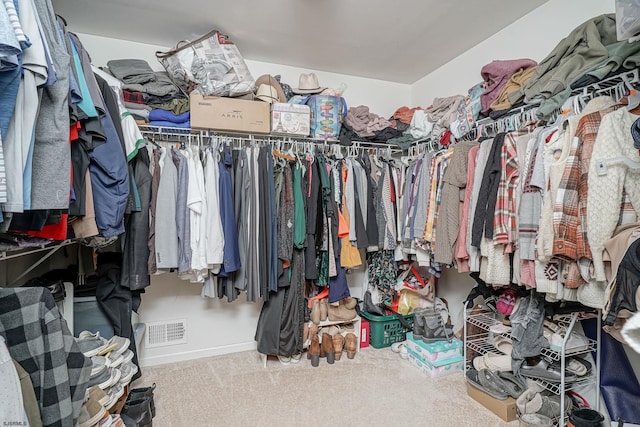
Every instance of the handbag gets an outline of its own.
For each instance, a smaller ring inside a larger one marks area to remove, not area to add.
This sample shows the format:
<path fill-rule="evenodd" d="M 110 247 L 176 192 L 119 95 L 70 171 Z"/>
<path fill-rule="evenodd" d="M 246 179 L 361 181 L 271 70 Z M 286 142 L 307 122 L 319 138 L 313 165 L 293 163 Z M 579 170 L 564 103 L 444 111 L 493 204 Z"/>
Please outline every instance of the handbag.
<path fill-rule="evenodd" d="M 364 295 L 362 312 L 363 311 L 375 316 L 381 316 L 394 315 L 400 323 L 405 330 L 410 331 L 413 329 L 413 326 L 407 322 L 403 315 L 381 303 L 379 304 L 374 303 L 371 292 L 367 290 Z M 360 305 L 356 305 L 356 311 L 358 315 L 361 315 L 361 310 L 359 306 Z"/>
<path fill-rule="evenodd" d="M 337 141 L 340 133 L 342 122 L 347 112 L 347 105 L 344 97 L 331 95 L 311 95 L 302 102 L 310 107 L 310 127 L 311 137 L 315 139 L 330 140 Z"/>
<path fill-rule="evenodd" d="M 238 96 L 253 92 L 255 82 L 243 58 L 235 44 L 225 35 L 215 30 L 213 30 L 193 41 L 181 41 L 172 49 L 166 52 L 157 51 L 155 55 L 167 72 L 172 81 L 186 94 L 193 92 L 205 96 Z"/>

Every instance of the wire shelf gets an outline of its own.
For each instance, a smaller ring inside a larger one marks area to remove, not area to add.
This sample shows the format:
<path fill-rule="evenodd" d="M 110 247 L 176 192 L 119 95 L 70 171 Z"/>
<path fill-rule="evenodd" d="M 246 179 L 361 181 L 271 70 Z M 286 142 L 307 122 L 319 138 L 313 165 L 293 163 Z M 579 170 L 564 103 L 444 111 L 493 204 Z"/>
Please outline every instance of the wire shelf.
<path fill-rule="evenodd" d="M 496 313 L 484 312 L 483 313 L 468 315 L 466 321 L 470 324 L 479 328 L 485 331 L 490 332 L 494 335 L 500 335 L 510 338 L 510 332 L 491 332 L 492 327 L 496 325 L 501 325 L 502 321 L 498 319 Z M 566 357 L 595 351 L 597 347 L 597 341 L 586 338 L 586 346 L 572 350 L 568 350 L 564 353 Z M 541 353 L 547 358 L 553 361 L 559 361 L 561 358 L 561 352 L 548 348 L 543 348 Z M 563 315 L 554 319 L 561 329 L 567 329 L 571 320 L 571 314 L 567 315 Z"/>
<path fill-rule="evenodd" d="M 595 382 L 595 375 L 589 374 L 574 381 L 569 383 L 565 383 L 565 392 L 584 386 L 588 386 Z M 554 394 L 559 395 L 561 391 L 561 387 L 559 382 L 549 382 L 541 379 L 529 378 L 530 379 Z"/>

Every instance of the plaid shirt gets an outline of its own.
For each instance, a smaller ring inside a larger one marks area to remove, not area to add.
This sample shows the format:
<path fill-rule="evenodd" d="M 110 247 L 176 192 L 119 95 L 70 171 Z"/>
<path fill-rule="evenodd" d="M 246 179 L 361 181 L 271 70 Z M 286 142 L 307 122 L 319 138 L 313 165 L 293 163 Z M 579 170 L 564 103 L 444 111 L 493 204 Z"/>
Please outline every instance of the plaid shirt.
<path fill-rule="evenodd" d="M 50 292 L 44 288 L 34 287 L 28 288 L 0 288 L 0 332 L 5 338 L 12 357 L 29 373 L 39 405 L 43 426 L 75 426 L 82 406 L 91 370 L 91 360 L 83 355 L 79 350 L 76 343 L 65 322 L 61 317 Z"/>
<path fill-rule="evenodd" d="M 621 104 L 582 116 L 578 124 L 575 136 L 563 175 L 554 207 L 554 255 L 569 260 L 593 260 L 587 236 L 587 203 L 589 163 L 600 125 L 603 117 L 609 113 L 618 109 Z M 621 204 L 619 224 L 635 221 L 635 211 L 625 191 L 623 191 Z M 580 274 L 580 270 L 575 268 L 570 270 L 564 286 L 572 288 L 586 283 Z"/>
<path fill-rule="evenodd" d="M 513 132 L 506 135 L 501 150 L 501 172 L 494 214 L 494 228 L 493 241 L 495 245 L 500 244 L 505 244 L 505 253 L 512 253 L 517 243 L 516 204 L 515 191 L 519 174 L 519 162 L 516 145 L 517 141 L 517 133 Z"/>
<path fill-rule="evenodd" d="M 139 104 L 145 104 L 144 95 L 143 93 L 139 92 L 134 92 L 126 90 L 122 90 L 123 96 L 124 101 L 127 102 Z"/>

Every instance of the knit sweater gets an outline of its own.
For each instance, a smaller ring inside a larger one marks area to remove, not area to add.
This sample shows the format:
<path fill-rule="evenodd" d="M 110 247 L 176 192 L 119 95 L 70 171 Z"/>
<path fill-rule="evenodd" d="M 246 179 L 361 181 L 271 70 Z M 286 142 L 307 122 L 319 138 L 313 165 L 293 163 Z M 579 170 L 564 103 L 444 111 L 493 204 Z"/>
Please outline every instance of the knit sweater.
<path fill-rule="evenodd" d="M 458 231 L 460 227 L 460 215 L 461 189 L 465 189 L 467 178 L 467 168 L 468 156 L 469 150 L 477 143 L 464 141 L 457 144 L 449 164 L 444 174 L 443 181 L 442 195 L 437 230 L 437 235 L 438 241 L 434 253 L 434 260 L 445 265 L 453 263 L 454 251 Z"/>
<path fill-rule="evenodd" d="M 612 236 L 618 221 L 620 212 L 620 202 L 624 188 L 636 212 L 640 211 L 640 169 L 633 170 L 622 164 L 607 164 L 607 174 L 598 175 L 598 164 L 601 159 L 609 159 L 622 156 L 640 164 L 640 156 L 633 146 L 633 139 L 629 130 L 632 124 L 638 117 L 622 108 L 605 116 L 602 121 L 594 146 L 589 168 L 588 182 L 589 190 L 587 201 L 587 222 L 588 238 L 592 253 L 596 281 L 606 281 L 603 258 L 604 242 Z"/>

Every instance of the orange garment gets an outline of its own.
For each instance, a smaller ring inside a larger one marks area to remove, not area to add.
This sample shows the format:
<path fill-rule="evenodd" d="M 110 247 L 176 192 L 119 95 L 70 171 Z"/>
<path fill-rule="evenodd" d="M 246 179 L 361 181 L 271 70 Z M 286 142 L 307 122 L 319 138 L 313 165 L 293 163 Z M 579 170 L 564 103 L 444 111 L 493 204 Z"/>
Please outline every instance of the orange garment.
<path fill-rule="evenodd" d="M 398 108 L 394 114 L 392 118 L 398 120 L 403 123 L 410 124 L 412 120 L 415 111 L 424 109 L 420 107 L 409 108 L 405 106 L 401 106 L 403 107 Z"/>
<path fill-rule="evenodd" d="M 341 239 L 341 246 L 340 261 L 343 268 L 354 268 L 362 265 L 362 261 L 359 250 L 352 243 L 349 239 L 350 218 L 348 212 L 345 192 L 343 190 L 342 201 L 342 215 L 346 229 L 346 234 Z M 343 161 L 342 168 L 342 178 L 343 188 L 345 187 L 347 178 L 347 168 Z"/>

